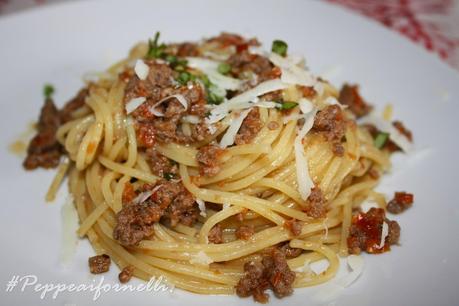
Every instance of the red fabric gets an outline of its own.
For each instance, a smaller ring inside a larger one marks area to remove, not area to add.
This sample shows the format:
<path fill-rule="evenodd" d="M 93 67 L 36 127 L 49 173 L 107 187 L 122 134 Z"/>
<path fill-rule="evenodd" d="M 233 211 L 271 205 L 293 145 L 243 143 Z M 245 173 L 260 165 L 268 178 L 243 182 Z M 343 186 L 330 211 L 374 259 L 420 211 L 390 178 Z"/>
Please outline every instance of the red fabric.
<path fill-rule="evenodd" d="M 459 68 L 459 63 L 458 59 L 459 51 L 459 21 L 457 13 L 454 8 L 458 1 L 450 0 L 342 0 L 326 0 L 332 3 L 338 4 L 376 20 L 388 27 L 393 29 L 399 32 L 413 41 L 421 45 L 430 51 L 436 52 L 439 56 L 457 68 Z"/>
<path fill-rule="evenodd" d="M 339 5 L 340 5 L 378 21 L 384 25 L 397 31 L 418 44 L 430 51 L 435 52 L 443 59 L 459 70 L 459 0 L 322 0 Z M 21 10 L 43 4 L 74 0 L 0 0 L 0 14 L 4 14 Z"/>

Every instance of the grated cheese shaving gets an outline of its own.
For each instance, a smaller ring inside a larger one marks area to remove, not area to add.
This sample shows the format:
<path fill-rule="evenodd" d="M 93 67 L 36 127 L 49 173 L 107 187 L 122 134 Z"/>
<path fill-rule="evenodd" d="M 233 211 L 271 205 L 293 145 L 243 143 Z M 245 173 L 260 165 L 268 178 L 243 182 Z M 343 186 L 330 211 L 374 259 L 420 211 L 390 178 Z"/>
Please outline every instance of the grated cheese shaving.
<path fill-rule="evenodd" d="M 281 79 L 284 83 L 297 85 L 308 86 L 314 86 L 317 81 L 315 79 L 310 73 L 310 72 L 298 66 L 298 64 L 293 60 L 289 58 L 285 58 L 275 53 L 271 53 L 269 56 L 269 60 L 276 66 L 280 68 L 282 73 L 281 75 Z"/>
<path fill-rule="evenodd" d="M 126 103 L 125 108 L 127 114 L 129 114 L 136 110 L 136 109 L 146 101 L 146 98 L 144 97 L 138 97 L 132 99 L 128 102 Z"/>
<path fill-rule="evenodd" d="M 163 117 L 164 115 L 163 113 L 155 109 L 157 107 L 164 102 L 175 97 L 184 108 L 186 111 L 188 108 L 188 102 L 184 96 L 180 94 L 174 94 L 176 95 L 171 95 L 162 99 L 156 103 L 149 109 L 151 113 L 158 117 Z"/>
<path fill-rule="evenodd" d="M 385 244 L 385 240 L 389 233 L 389 227 L 387 223 L 385 222 L 383 222 L 381 235 L 381 239 L 379 244 L 378 247 L 379 249 L 383 248 Z"/>
<path fill-rule="evenodd" d="M 196 201 L 198 205 L 199 211 L 200 209 L 200 214 L 202 217 L 206 217 L 207 216 L 206 212 L 206 208 L 205 203 L 203 200 L 197 198 Z"/>
<path fill-rule="evenodd" d="M 221 148 L 225 148 L 233 144 L 235 140 L 236 135 L 238 132 L 244 120 L 247 116 L 251 110 L 251 108 L 250 108 L 241 112 L 236 118 L 232 120 L 226 132 L 222 138 L 219 145 Z"/>
<path fill-rule="evenodd" d="M 211 258 L 203 251 L 199 251 L 197 254 L 191 255 L 191 259 L 188 261 L 192 264 L 204 265 L 208 265 L 213 262 L 212 258 Z"/>
<path fill-rule="evenodd" d="M 181 119 L 182 122 L 185 122 L 193 124 L 198 124 L 200 122 L 200 118 L 198 116 L 192 115 L 185 115 L 187 116 L 183 116 Z"/>
<path fill-rule="evenodd" d="M 195 57 L 187 57 L 188 65 L 190 67 L 201 71 L 206 74 L 211 82 L 220 88 L 231 90 L 238 90 L 242 84 L 241 80 L 230 77 L 223 75 L 218 72 L 218 67 L 221 62 L 216 61 L 208 59 Z"/>
<path fill-rule="evenodd" d="M 144 63 L 144 61 L 139 59 L 140 60 L 137 60 L 135 65 L 134 70 L 136 74 L 140 80 L 144 80 L 147 78 L 150 69 L 149 66 Z"/>
<path fill-rule="evenodd" d="M 314 186 L 314 183 L 312 179 L 309 174 L 309 168 L 307 159 L 304 153 L 304 148 L 302 140 L 311 129 L 313 125 L 315 115 L 317 110 L 313 109 L 309 114 L 305 115 L 305 122 L 303 126 L 295 140 L 294 145 L 296 172 L 297 176 L 298 190 L 303 200 L 307 200 L 311 192 L 311 190 Z"/>
<path fill-rule="evenodd" d="M 264 106 L 269 107 L 275 107 L 275 105 L 268 103 L 263 102 L 258 102 L 258 97 L 265 94 L 270 92 L 287 88 L 289 85 L 285 84 L 279 79 L 274 79 L 263 82 L 259 84 L 255 87 L 240 94 L 218 105 L 211 110 L 209 117 L 205 120 L 209 123 L 213 123 L 217 122 L 221 120 L 227 116 L 231 110 L 242 109 L 254 106 L 258 106 L 254 103 L 259 103 Z"/>

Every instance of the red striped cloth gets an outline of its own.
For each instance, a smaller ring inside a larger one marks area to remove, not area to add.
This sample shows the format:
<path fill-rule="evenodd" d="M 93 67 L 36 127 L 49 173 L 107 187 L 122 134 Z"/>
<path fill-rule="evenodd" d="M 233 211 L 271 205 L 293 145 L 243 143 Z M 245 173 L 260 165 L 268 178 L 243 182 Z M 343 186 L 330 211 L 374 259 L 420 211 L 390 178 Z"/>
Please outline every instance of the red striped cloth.
<path fill-rule="evenodd" d="M 430 51 L 437 53 L 440 57 L 454 67 L 459 69 L 459 0 L 322 0 L 338 5 L 342 6 L 376 20 L 382 24 L 402 34 L 414 42 Z M 0 0 L 0 15 L 22 10 L 49 3 L 67 1 L 74 1 L 72 0 Z"/>

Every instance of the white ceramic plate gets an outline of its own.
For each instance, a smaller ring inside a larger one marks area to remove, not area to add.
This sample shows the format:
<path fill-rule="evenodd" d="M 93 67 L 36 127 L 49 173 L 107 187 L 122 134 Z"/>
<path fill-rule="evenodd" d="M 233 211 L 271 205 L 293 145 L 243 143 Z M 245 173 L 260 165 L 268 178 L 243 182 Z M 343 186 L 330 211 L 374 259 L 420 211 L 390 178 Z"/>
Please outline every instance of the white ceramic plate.
<path fill-rule="evenodd" d="M 366 265 L 363 275 L 335 301 L 335 305 L 451 305 L 459 303 L 459 264 L 459 231 L 458 184 L 459 180 L 457 124 L 459 113 L 459 75 L 436 58 L 379 25 L 322 2 L 302 1 L 212 1 L 208 0 L 182 1 L 118 1 L 77 2 L 54 6 L 0 18 L 0 112 L 2 116 L 0 123 L 1 154 L 0 179 L 2 198 L 0 205 L 0 286 L 0 305 L 92 304 L 93 292 L 63 293 L 53 300 L 48 294 L 43 300 L 29 285 L 23 293 L 18 286 L 11 292 L 5 292 L 7 282 L 14 276 L 37 275 L 39 283 L 89 283 L 100 278 L 88 274 L 87 258 L 94 253 L 86 241 L 80 241 L 76 255 L 70 265 L 63 268 L 59 261 L 61 230 L 60 210 L 65 198 L 65 187 L 54 204 L 45 204 L 44 196 L 54 171 L 38 171 L 27 173 L 22 169 L 20 158 L 7 152 L 8 144 L 15 140 L 37 116 L 42 103 L 41 92 L 44 82 L 52 82 L 57 89 L 56 100 L 62 103 L 74 94 L 82 84 L 81 77 L 87 71 L 104 69 L 112 62 L 125 56 L 132 45 L 159 30 L 166 41 L 196 40 L 225 30 L 259 37 L 268 47 L 273 39 L 280 38 L 287 41 L 291 52 L 305 55 L 314 73 L 328 72 L 328 77 L 339 86 L 345 80 L 360 83 L 364 97 L 380 107 L 389 102 L 395 105 L 395 115 L 414 131 L 416 150 L 412 156 L 396 156 L 393 173 L 385 179 L 380 189 L 390 195 L 395 190 L 407 190 L 416 194 L 414 207 L 396 218 L 402 226 L 401 246 L 386 254 L 364 256 Z M 129 293 L 105 292 L 95 303 L 111 305 L 216 305 L 250 305 L 253 300 L 234 297 L 201 296 L 177 290 L 173 294 L 151 292 Z M 281 300 L 271 298 L 271 304 L 298 305 L 314 305 L 313 295 L 317 288 L 297 289 L 292 296 Z M 113 268 L 105 277 L 105 282 L 116 283 L 117 269 Z"/>

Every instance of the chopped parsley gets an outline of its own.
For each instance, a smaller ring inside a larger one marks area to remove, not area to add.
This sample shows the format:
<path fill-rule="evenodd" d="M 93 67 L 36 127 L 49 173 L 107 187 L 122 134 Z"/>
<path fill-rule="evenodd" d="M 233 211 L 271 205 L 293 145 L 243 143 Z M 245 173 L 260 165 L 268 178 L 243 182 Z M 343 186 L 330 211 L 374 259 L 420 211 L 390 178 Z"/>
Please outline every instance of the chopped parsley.
<path fill-rule="evenodd" d="M 281 40 L 274 40 L 272 44 L 272 46 L 271 51 L 280 55 L 284 57 L 287 55 L 287 51 L 288 47 L 287 43 Z"/>
<path fill-rule="evenodd" d="M 225 63 L 222 63 L 218 65 L 218 72 L 224 75 L 229 73 L 231 70 L 231 66 L 229 64 Z"/>
<path fill-rule="evenodd" d="M 380 132 L 380 134 L 379 132 L 375 138 L 374 143 L 374 144 L 376 148 L 381 149 L 386 143 L 389 137 L 389 134 L 384 132 Z"/>
<path fill-rule="evenodd" d="M 54 87 L 50 84 L 45 84 L 43 88 L 43 92 L 44 96 L 46 99 L 50 99 L 54 93 L 55 91 Z"/>
<path fill-rule="evenodd" d="M 166 56 L 164 49 L 165 51 L 166 46 L 164 43 L 160 44 L 159 43 L 160 32 L 156 32 L 155 36 L 153 40 L 151 38 L 149 41 L 149 48 L 148 52 L 146 56 L 147 59 L 162 58 Z"/>
<path fill-rule="evenodd" d="M 208 104 L 215 104 L 217 105 L 223 102 L 224 98 L 216 94 L 210 90 L 208 90 Z"/>
<path fill-rule="evenodd" d="M 278 104 L 277 108 L 283 110 L 288 110 L 292 109 L 298 105 L 298 103 L 290 101 L 287 101 L 279 103 Z"/>
<path fill-rule="evenodd" d="M 191 80 L 191 74 L 185 71 L 183 72 L 181 72 L 178 77 L 177 80 L 180 84 L 184 85 L 188 84 L 186 83 Z"/>

